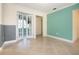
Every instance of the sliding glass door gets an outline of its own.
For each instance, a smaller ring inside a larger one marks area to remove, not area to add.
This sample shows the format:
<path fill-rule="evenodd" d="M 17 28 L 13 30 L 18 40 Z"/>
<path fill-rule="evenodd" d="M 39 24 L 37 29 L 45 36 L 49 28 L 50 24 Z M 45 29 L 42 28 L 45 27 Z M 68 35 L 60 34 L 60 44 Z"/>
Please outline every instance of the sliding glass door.
<path fill-rule="evenodd" d="M 32 36 L 32 15 L 26 14 L 27 13 L 18 12 L 18 35 L 20 39 L 25 39 Z"/>

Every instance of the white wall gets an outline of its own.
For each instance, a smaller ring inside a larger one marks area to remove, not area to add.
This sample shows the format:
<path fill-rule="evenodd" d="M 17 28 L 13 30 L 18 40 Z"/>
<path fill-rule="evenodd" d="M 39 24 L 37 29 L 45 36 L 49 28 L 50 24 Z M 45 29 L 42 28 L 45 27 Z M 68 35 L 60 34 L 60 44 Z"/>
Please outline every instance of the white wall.
<path fill-rule="evenodd" d="M 2 24 L 2 4 L 0 2 L 0 24 Z"/>
<path fill-rule="evenodd" d="M 4 11 L 3 9 L 4 13 L 3 16 L 4 14 L 3 19 L 3 24 L 6 25 L 16 25 L 16 8 L 13 6 L 9 4 L 10 5 L 6 4 L 3 6 Z"/>
<path fill-rule="evenodd" d="M 47 36 L 47 16 L 46 13 L 43 17 L 43 36 Z"/>
<path fill-rule="evenodd" d="M 4 14 L 3 19 L 4 20 L 3 23 L 5 25 L 17 25 L 17 19 L 16 14 L 17 16 L 17 11 L 19 11 L 32 14 L 33 16 L 33 24 L 34 22 L 33 26 L 35 27 L 33 27 L 34 37 L 36 34 L 36 15 L 44 17 L 43 18 L 43 36 L 47 36 L 46 35 L 47 30 L 46 32 L 47 27 L 46 29 L 47 25 L 46 27 L 47 20 L 46 19 L 46 14 L 33 9 L 28 8 L 24 6 L 17 5 L 13 4 L 4 4 L 3 9 L 4 7 L 4 12 L 3 16 Z"/>

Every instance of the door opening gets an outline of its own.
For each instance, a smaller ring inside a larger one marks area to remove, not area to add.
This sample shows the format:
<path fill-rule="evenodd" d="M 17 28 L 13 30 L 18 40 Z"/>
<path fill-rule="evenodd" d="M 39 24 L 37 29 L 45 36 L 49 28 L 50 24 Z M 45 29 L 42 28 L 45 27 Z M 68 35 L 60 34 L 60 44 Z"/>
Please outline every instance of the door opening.
<path fill-rule="evenodd" d="M 42 16 L 36 16 L 36 37 L 44 35 L 43 34 L 43 20 Z"/>

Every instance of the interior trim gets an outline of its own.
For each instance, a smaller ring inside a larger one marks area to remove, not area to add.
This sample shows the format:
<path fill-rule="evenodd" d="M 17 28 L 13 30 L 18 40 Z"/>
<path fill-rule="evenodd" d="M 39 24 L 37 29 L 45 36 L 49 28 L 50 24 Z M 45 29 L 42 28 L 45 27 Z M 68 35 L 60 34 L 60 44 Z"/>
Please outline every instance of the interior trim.
<path fill-rule="evenodd" d="M 19 41 L 20 40 L 12 40 L 10 41 L 5 41 L 1 47 L 0 46 L 0 51 L 2 51 L 4 46 L 7 44 L 15 43 Z"/>
<path fill-rule="evenodd" d="M 71 43 L 73 43 L 71 39 L 71 42 L 70 40 L 59 37 L 54 36 L 50 35 L 47 35 L 47 37 L 54 38 L 60 40 Z"/>

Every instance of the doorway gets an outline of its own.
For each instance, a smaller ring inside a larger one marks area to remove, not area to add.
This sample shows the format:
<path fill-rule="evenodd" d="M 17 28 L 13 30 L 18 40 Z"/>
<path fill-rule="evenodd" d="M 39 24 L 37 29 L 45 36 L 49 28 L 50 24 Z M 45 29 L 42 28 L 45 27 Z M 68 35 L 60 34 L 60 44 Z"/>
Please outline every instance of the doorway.
<path fill-rule="evenodd" d="M 36 16 L 36 37 L 44 35 L 43 34 L 43 20 L 42 16 Z"/>
<path fill-rule="evenodd" d="M 17 31 L 18 35 L 17 33 L 19 39 L 24 39 L 33 37 L 32 36 L 32 26 L 33 28 L 32 23 L 32 15 L 25 13 L 21 12 L 17 12 L 17 19 L 18 17 L 17 21 L 18 19 L 17 26 Z"/>

